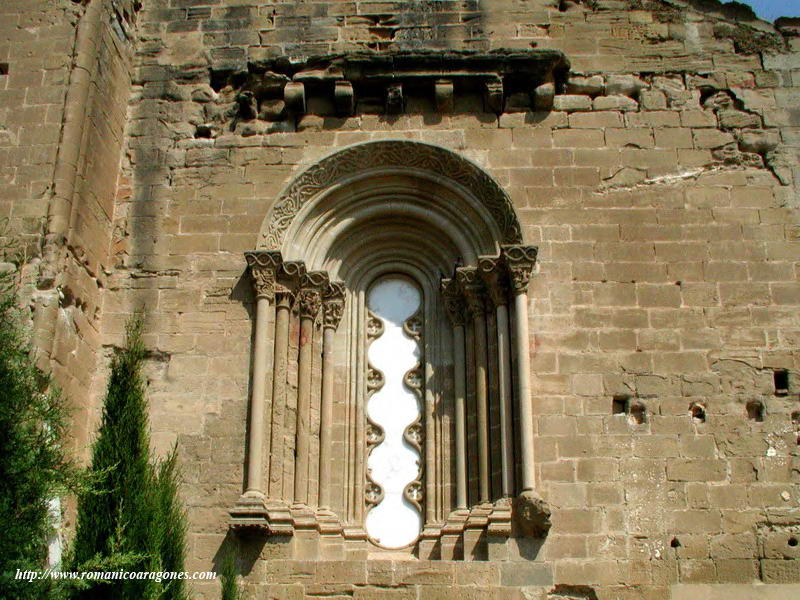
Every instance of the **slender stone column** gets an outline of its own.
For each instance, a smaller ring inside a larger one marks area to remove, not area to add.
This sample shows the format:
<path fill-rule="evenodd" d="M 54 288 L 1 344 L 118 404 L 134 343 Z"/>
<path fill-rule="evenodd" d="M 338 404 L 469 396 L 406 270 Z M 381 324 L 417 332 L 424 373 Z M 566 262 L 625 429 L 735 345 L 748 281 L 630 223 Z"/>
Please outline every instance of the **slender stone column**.
<path fill-rule="evenodd" d="M 331 282 L 323 295 L 323 338 L 322 361 L 322 379 L 320 421 L 319 485 L 318 503 L 320 507 L 331 508 L 331 470 L 333 415 L 334 367 L 334 355 L 333 348 L 334 334 L 343 316 L 345 292 L 342 282 Z"/>
<path fill-rule="evenodd" d="M 465 379 L 466 383 L 465 394 L 465 407 L 467 474 L 467 499 L 468 505 L 476 504 L 479 494 L 478 487 L 477 426 L 476 394 L 475 385 L 476 378 L 475 351 L 475 343 L 474 328 L 470 319 L 466 319 L 464 329 Z"/>
<path fill-rule="evenodd" d="M 519 405 L 519 412 L 521 435 L 522 475 L 521 487 L 523 492 L 534 491 L 535 483 L 533 422 L 533 414 L 530 396 L 530 368 L 527 290 L 531 273 L 537 257 L 537 248 L 532 246 L 510 245 L 501 247 L 508 268 L 514 296 L 517 380 L 517 401 Z"/>
<path fill-rule="evenodd" d="M 500 412 L 500 429 L 502 466 L 501 473 L 502 496 L 507 497 L 513 495 L 514 489 L 513 430 L 511 400 L 512 394 L 510 333 L 509 329 L 507 285 L 504 279 L 499 257 L 481 257 L 479 261 L 479 269 L 495 307 L 497 328 L 497 348 Z"/>
<path fill-rule="evenodd" d="M 280 252 L 249 252 L 245 254 L 257 299 L 255 330 L 253 372 L 251 389 L 250 424 L 248 443 L 249 462 L 248 466 L 246 495 L 264 497 L 263 473 L 264 423 L 264 408 L 268 353 L 268 330 L 270 303 L 274 300 L 276 272 L 281 262 Z"/>
<path fill-rule="evenodd" d="M 298 363 L 298 396 L 296 422 L 294 497 L 295 503 L 308 504 L 308 489 L 310 430 L 309 426 L 312 383 L 313 344 L 314 324 L 321 307 L 321 297 L 320 288 L 323 283 L 327 285 L 327 276 L 320 272 L 308 272 L 303 277 L 298 298 L 300 318 L 300 343 Z"/>
<path fill-rule="evenodd" d="M 456 509 L 466 509 L 468 504 L 467 493 L 466 439 L 466 420 L 465 409 L 466 387 L 466 368 L 464 318 L 464 306 L 463 299 L 456 283 L 450 279 L 443 279 L 441 284 L 446 310 L 453 326 L 454 391 L 455 421 L 456 477 Z"/>
<path fill-rule="evenodd" d="M 489 476 L 488 407 L 488 392 L 486 322 L 484 290 L 475 268 L 458 268 L 457 273 L 457 279 L 465 295 L 469 313 L 473 323 L 475 350 L 475 377 L 478 429 L 477 433 L 478 438 L 479 496 L 480 502 L 487 502 L 491 500 Z"/>
<path fill-rule="evenodd" d="M 301 276 L 305 273 L 305 267 L 303 263 L 293 261 L 284 262 L 278 276 L 275 297 L 276 310 L 272 399 L 272 446 L 270 454 L 270 479 L 269 494 L 271 498 L 286 498 L 283 493 L 284 419 L 286 408 L 289 333 L 292 307 Z"/>

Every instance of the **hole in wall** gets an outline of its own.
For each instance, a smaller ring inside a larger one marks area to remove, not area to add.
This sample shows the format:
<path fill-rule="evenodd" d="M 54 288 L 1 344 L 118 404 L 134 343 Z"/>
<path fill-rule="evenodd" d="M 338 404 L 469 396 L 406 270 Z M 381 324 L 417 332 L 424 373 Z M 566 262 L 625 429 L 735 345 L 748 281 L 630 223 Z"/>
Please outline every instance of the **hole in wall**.
<path fill-rule="evenodd" d="M 196 128 L 195 134 L 195 138 L 212 138 L 212 130 L 210 126 L 201 125 Z"/>
<path fill-rule="evenodd" d="M 764 405 L 761 401 L 757 400 L 752 400 L 747 403 L 746 407 L 747 413 L 749 419 L 758 422 L 763 422 L 764 420 L 765 409 Z"/>
<path fill-rule="evenodd" d="M 796 411 L 791 414 L 791 417 L 792 423 L 796 424 L 800 424 L 800 411 Z"/>
<path fill-rule="evenodd" d="M 791 547 L 796 547 L 798 544 L 798 539 L 794 536 L 789 538 L 787 544 Z"/>
<path fill-rule="evenodd" d="M 9 63 L 5 62 L 0 62 L 0 75 L 8 75 L 9 71 Z"/>
<path fill-rule="evenodd" d="M 230 70 L 220 70 L 210 69 L 210 85 L 215 92 L 219 92 L 224 87 L 229 84 L 232 73 Z"/>
<path fill-rule="evenodd" d="M 674 537 L 670 542 L 670 546 L 673 548 L 677 548 L 681 547 L 681 544 L 677 537 Z"/>
<path fill-rule="evenodd" d="M 774 392 L 776 396 L 784 396 L 788 395 L 789 381 L 789 375 L 787 369 L 776 369 L 773 373 L 774 387 L 775 391 Z"/>
<path fill-rule="evenodd" d="M 642 402 L 635 402 L 629 403 L 629 422 L 633 424 L 640 425 L 646 423 L 647 417 L 647 412 L 646 407 Z"/>
<path fill-rule="evenodd" d="M 614 395 L 612 399 L 612 414 L 624 414 L 627 412 L 627 408 L 630 397 L 626 395 Z"/>
<path fill-rule="evenodd" d="M 692 403 L 689 408 L 692 418 L 695 423 L 705 423 L 706 419 L 706 413 L 705 408 L 702 404 L 696 403 Z"/>
<path fill-rule="evenodd" d="M 581 0 L 561 0 L 558 4 L 558 10 L 561 12 L 565 12 L 569 10 L 578 6 Z"/>

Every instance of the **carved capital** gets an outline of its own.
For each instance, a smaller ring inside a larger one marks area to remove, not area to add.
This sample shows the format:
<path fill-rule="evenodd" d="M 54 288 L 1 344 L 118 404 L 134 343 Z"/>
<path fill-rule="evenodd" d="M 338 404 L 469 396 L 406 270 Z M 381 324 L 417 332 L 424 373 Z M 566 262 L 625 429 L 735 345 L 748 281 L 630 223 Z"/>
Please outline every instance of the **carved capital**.
<path fill-rule="evenodd" d="M 257 298 L 265 298 L 271 301 L 274 300 L 276 288 L 276 281 L 277 273 L 281 266 L 282 262 L 281 252 L 277 251 L 254 251 L 245 253 L 245 258 L 247 262 L 251 276 L 254 289 Z"/>
<path fill-rule="evenodd" d="M 301 261 L 288 261 L 282 263 L 281 267 L 277 274 L 277 280 L 275 286 L 276 305 L 282 307 L 291 308 L 296 296 L 297 291 L 300 285 L 302 276 L 306 273 L 305 264 Z"/>
<path fill-rule="evenodd" d="M 460 267 L 456 269 L 456 279 L 463 293 L 465 299 L 468 312 L 473 319 L 478 318 L 484 315 L 486 309 L 485 292 L 483 284 L 476 268 L 472 267 Z"/>
<path fill-rule="evenodd" d="M 537 246 L 513 245 L 505 245 L 501 247 L 503 256 L 509 271 L 511 285 L 515 294 L 526 293 L 528 286 L 531 274 L 536 262 L 538 251 Z"/>
<path fill-rule="evenodd" d="M 298 296 L 299 313 L 301 318 L 308 318 L 315 319 L 319 313 L 322 303 L 321 294 L 319 290 L 311 288 L 300 289 Z"/>
<path fill-rule="evenodd" d="M 441 280 L 441 291 L 444 302 L 445 309 L 452 324 L 455 327 L 463 326 L 465 322 L 465 305 L 463 296 L 457 282 L 452 279 L 446 278 Z"/>
<path fill-rule="evenodd" d="M 300 290 L 298 294 L 298 301 L 300 317 L 305 317 L 315 319 L 319 313 L 322 306 L 322 302 L 323 294 L 327 289 L 330 284 L 327 273 L 320 271 L 308 271 L 301 275 L 300 280 Z"/>
<path fill-rule="evenodd" d="M 345 291 L 343 282 L 334 281 L 329 283 L 322 296 L 323 324 L 323 328 L 330 328 L 335 330 L 338 326 L 343 315 L 344 307 Z"/>
<path fill-rule="evenodd" d="M 479 257 L 478 266 L 478 271 L 485 285 L 488 295 L 495 306 L 507 305 L 508 301 L 507 290 L 507 285 L 504 266 L 500 257 L 483 256 Z"/>

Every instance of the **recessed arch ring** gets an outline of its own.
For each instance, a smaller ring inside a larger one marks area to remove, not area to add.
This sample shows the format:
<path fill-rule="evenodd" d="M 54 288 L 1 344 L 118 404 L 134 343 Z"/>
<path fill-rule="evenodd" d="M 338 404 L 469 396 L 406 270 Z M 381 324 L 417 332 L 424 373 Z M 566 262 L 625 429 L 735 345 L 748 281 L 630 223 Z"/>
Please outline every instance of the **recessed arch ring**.
<path fill-rule="evenodd" d="M 258 242 L 258 250 L 281 250 L 290 224 L 307 202 L 348 177 L 365 171 L 386 168 L 408 169 L 427 172 L 433 176 L 447 180 L 460 187 L 479 200 L 491 216 L 501 234 L 500 244 L 522 244 L 522 231 L 509 197 L 492 177 L 476 164 L 450 150 L 432 144 L 407 140 L 382 140 L 361 143 L 346 148 L 329 155 L 305 170 L 292 180 L 280 195 L 269 212 L 262 226 Z"/>

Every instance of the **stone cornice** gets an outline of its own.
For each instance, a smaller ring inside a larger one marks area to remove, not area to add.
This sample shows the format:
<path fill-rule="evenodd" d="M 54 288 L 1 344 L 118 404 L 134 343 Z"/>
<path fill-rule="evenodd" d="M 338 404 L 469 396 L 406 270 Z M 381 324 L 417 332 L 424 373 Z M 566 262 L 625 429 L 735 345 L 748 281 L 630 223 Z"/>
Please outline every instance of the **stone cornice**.
<path fill-rule="evenodd" d="M 564 78 L 570 64 L 562 52 L 550 49 L 498 49 L 486 52 L 467 50 L 419 50 L 388 52 L 358 52 L 313 56 L 298 62 L 285 56 L 251 62 L 248 66 L 248 75 L 238 89 L 239 119 L 248 120 L 262 114 L 258 109 L 259 101 L 283 102 L 287 112 L 304 115 L 309 107 L 307 97 L 323 96 L 341 117 L 354 114 L 359 106 L 356 91 L 367 96 L 367 106 L 377 97 L 384 106 L 384 111 L 391 113 L 403 112 L 405 105 L 403 94 L 404 86 L 427 90 L 438 112 L 451 112 L 454 106 L 454 94 L 460 90 L 481 91 L 486 111 L 500 113 L 505 109 L 504 98 L 517 93 L 536 95 L 539 87 Z M 276 118 L 281 115 L 263 114 L 264 118 Z"/>

